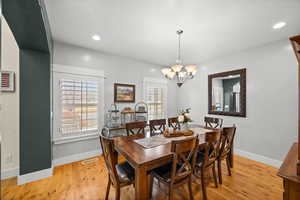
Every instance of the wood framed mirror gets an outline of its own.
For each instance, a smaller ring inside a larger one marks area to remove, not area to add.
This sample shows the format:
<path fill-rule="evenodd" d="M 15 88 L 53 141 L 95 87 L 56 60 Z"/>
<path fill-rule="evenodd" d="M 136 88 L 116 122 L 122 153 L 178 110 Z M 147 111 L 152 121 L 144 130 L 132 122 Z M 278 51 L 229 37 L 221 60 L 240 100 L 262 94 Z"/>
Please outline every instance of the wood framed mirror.
<path fill-rule="evenodd" d="M 242 117 L 246 117 L 246 68 L 242 69 L 213 74 L 208 75 L 208 114 L 220 115 Z"/>

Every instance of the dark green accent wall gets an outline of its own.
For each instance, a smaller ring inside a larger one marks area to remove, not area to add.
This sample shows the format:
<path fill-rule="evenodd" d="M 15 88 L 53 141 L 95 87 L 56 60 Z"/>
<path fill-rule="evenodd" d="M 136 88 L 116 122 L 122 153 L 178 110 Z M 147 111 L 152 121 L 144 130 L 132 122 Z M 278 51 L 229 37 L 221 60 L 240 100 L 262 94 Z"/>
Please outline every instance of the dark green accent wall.
<path fill-rule="evenodd" d="M 232 94 L 233 90 L 233 86 L 237 83 L 240 82 L 240 78 L 234 78 L 232 79 L 223 79 L 223 108 L 224 106 L 223 110 L 225 110 L 225 105 L 229 105 L 229 111 L 231 112 L 235 112 L 235 108 L 231 103 L 233 102 L 233 98 Z"/>
<path fill-rule="evenodd" d="M 43 4 L 40 4 L 38 0 L 3 0 L 3 14 L 7 21 L 14 35 L 20 49 L 32 49 L 47 52 L 51 51 L 51 35 L 47 25 L 48 21 L 43 19 L 47 19 L 47 16 L 45 8 Z"/>
<path fill-rule="evenodd" d="M 3 14 L 10 27 L 20 49 L 20 175 L 21 175 L 45 169 L 51 168 L 52 164 L 51 125 L 50 112 L 51 114 L 51 78 L 52 56 L 52 39 L 46 11 L 43 1 L 35 0 L 2 0 L 3 4 Z"/>
<path fill-rule="evenodd" d="M 51 168 L 51 161 L 50 116 L 50 89 L 50 54 L 38 51 L 21 49 L 20 54 L 20 63 L 22 63 L 20 69 L 20 111 L 20 128 L 21 132 L 20 137 L 20 175 L 44 169 Z"/>

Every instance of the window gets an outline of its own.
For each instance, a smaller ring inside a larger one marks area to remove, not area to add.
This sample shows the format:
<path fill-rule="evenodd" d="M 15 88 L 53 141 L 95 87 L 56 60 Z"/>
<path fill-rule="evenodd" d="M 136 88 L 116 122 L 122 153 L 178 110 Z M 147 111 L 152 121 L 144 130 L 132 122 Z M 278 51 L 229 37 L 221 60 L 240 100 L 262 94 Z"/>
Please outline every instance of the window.
<path fill-rule="evenodd" d="M 149 120 L 166 118 L 165 117 L 167 114 L 167 87 L 167 83 L 165 80 L 155 79 L 145 78 L 144 83 L 144 93 L 145 102 L 147 103 L 148 107 L 148 114 Z"/>
<path fill-rule="evenodd" d="M 98 130 L 102 128 L 104 119 L 104 75 L 102 71 L 91 69 L 68 66 L 60 65 L 55 64 L 53 68 L 53 140 L 55 144 L 60 144 L 95 138 L 98 136 Z"/>
<path fill-rule="evenodd" d="M 66 79 L 60 80 L 61 110 L 61 123 L 60 132 L 64 135 L 83 132 L 93 131 L 98 130 L 98 115 L 97 117 L 98 109 L 98 86 L 97 82 L 93 81 L 86 81 Z"/>

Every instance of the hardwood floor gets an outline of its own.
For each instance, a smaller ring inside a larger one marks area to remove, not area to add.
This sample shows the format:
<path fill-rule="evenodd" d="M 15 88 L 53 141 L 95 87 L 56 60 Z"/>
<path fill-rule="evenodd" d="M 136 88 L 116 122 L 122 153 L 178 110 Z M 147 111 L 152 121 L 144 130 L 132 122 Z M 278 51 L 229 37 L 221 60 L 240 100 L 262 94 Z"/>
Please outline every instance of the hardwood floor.
<path fill-rule="evenodd" d="M 4 200 L 93 200 L 100 200 L 104 199 L 107 181 L 105 164 L 103 158 L 100 157 L 96 162 L 87 163 L 77 162 L 61 166 L 55 168 L 53 177 L 20 186 L 16 186 L 16 179 L 10 179 L 3 182 L 2 189 Z M 225 165 L 223 168 L 223 184 L 216 189 L 211 181 L 208 187 L 208 200 L 277 200 L 282 199 L 282 180 L 276 176 L 278 169 L 253 161 L 235 155 L 235 166 L 232 177 L 227 176 L 227 171 Z M 166 198 L 165 190 L 161 184 L 160 189 L 156 183 L 154 185 L 153 199 L 161 200 Z M 127 200 L 134 199 L 134 188 L 131 186 L 121 190 L 121 200 Z M 175 191 L 175 199 L 181 200 L 188 199 L 188 193 L 187 186 Z M 194 200 L 202 199 L 200 185 L 194 181 L 193 186 Z M 112 187 L 109 199 L 114 199 L 114 189 Z"/>

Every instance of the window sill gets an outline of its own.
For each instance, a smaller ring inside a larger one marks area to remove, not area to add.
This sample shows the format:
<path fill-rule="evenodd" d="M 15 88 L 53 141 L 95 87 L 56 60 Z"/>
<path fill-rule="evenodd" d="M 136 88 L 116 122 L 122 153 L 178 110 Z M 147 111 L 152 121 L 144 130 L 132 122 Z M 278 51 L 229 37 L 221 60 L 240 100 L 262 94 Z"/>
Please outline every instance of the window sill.
<path fill-rule="evenodd" d="M 99 134 L 97 133 L 91 133 L 86 135 L 72 136 L 60 138 L 53 140 L 53 144 L 60 144 L 71 143 L 81 141 L 95 139 L 99 137 Z"/>

